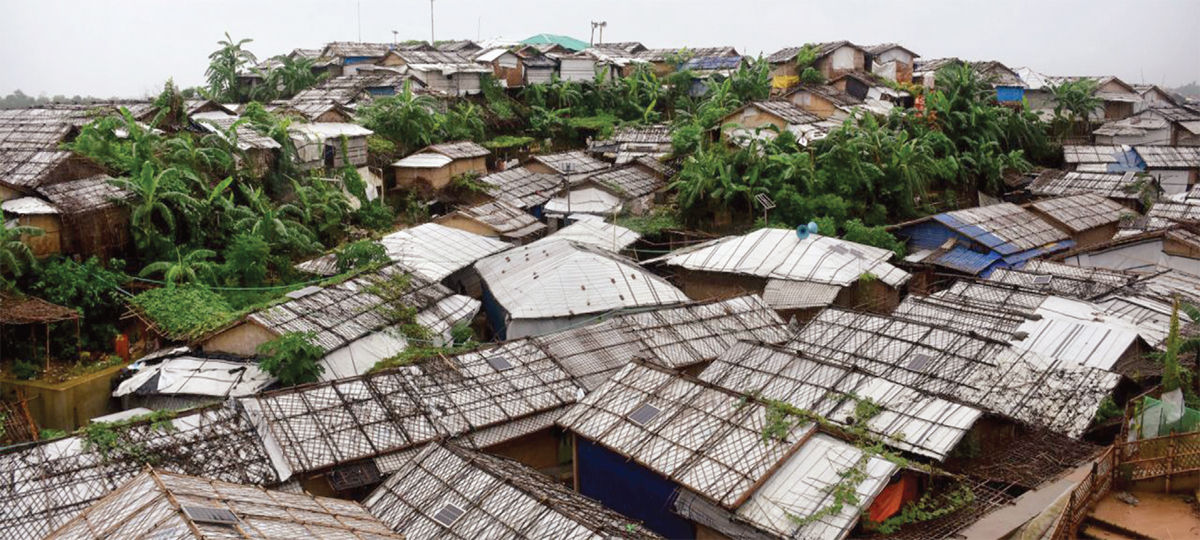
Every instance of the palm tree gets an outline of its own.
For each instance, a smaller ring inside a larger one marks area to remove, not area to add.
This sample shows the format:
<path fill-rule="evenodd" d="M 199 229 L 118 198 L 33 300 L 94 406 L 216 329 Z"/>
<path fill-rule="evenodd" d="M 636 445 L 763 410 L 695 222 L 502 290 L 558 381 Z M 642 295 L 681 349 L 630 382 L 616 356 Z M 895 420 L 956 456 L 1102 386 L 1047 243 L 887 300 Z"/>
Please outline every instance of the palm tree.
<path fill-rule="evenodd" d="M 288 205 L 288 213 L 295 216 L 300 222 L 311 228 L 315 228 L 318 235 L 328 243 L 340 236 L 343 219 L 352 212 L 350 204 L 343 192 L 336 189 L 323 180 L 313 179 L 310 185 L 302 185 L 294 180 L 292 182 L 297 204 Z M 362 200 L 361 204 L 367 204 L 368 200 Z"/>
<path fill-rule="evenodd" d="M 458 105 L 443 116 L 441 130 L 446 140 L 462 140 L 467 139 L 477 141 L 483 140 L 485 125 L 479 107 L 472 103 L 468 102 Z"/>
<path fill-rule="evenodd" d="M 1057 119 L 1064 119 L 1064 111 L 1068 113 L 1065 117 L 1068 122 L 1068 134 L 1074 135 L 1077 121 L 1081 119 L 1085 122 L 1090 122 L 1091 113 L 1103 104 L 1102 100 L 1096 96 L 1097 85 L 1095 80 L 1089 79 L 1078 79 L 1064 82 L 1051 88 L 1052 93 L 1055 104 L 1054 112 Z"/>
<path fill-rule="evenodd" d="M 243 185 L 238 185 L 248 204 L 234 210 L 238 218 L 234 225 L 237 229 L 259 236 L 273 246 L 282 246 L 294 248 L 301 252 L 309 252 L 319 249 L 319 245 L 315 242 L 312 232 L 302 224 L 287 216 L 303 214 L 300 209 L 290 204 L 284 204 L 277 207 L 272 205 L 270 200 L 264 195 L 261 188 L 251 189 Z"/>
<path fill-rule="evenodd" d="M 212 99 L 225 102 L 239 102 L 238 83 L 237 79 L 240 71 L 245 66 L 256 62 L 256 56 L 242 47 L 253 40 L 249 39 L 244 39 L 234 42 L 227 32 L 224 39 L 217 43 L 222 47 L 210 54 L 210 64 L 206 72 L 207 81 L 209 86 L 208 91 Z"/>
<path fill-rule="evenodd" d="M 179 217 L 186 219 L 192 209 L 196 208 L 198 202 L 177 185 L 178 171 L 174 169 L 168 169 L 157 174 L 149 167 L 144 167 L 139 176 L 109 180 L 112 184 L 134 194 L 134 200 L 130 217 L 132 225 L 142 247 L 148 247 L 157 239 L 165 237 L 169 239 L 174 237 Z"/>
<path fill-rule="evenodd" d="M 184 255 L 176 248 L 176 259 L 172 261 L 160 261 L 149 264 L 139 273 L 140 278 L 161 273 L 168 288 L 173 288 L 176 284 L 193 283 L 201 282 L 211 278 L 216 266 L 210 259 L 216 256 L 215 252 L 205 249 L 196 249 Z"/>
<path fill-rule="evenodd" d="M 18 277 L 22 275 L 25 267 L 35 264 L 36 260 L 29 245 L 24 241 L 24 237 L 34 237 L 44 235 L 44 231 L 36 227 L 15 225 L 7 226 L 3 211 L 0 211 L 0 284 L 7 286 L 11 285 L 7 276 Z"/>
<path fill-rule="evenodd" d="M 434 113 L 436 102 L 428 95 L 417 95 L 412 92 L 411 81 L 406 81 L 403 91 L 394 96 L 390 96 L 378 99 L 360 110 L 360 116 L 364 126 L 404 147 L 405 153 L 431 144 L 437 128 Z"/>

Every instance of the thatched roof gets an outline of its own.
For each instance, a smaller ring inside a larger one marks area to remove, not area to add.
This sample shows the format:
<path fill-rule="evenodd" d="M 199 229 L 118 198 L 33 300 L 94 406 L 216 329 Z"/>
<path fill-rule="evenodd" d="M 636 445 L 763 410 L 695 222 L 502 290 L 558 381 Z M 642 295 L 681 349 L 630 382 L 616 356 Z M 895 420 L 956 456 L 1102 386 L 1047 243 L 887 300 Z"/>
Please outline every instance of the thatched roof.
<path fill-rule="evenodd" d="M 76 310 L 51 303 L 34 297 L 0 293 L 0 324 L 20 325 L 22 324 L 47 323 L 67 320 L 78 319 L 79 315 Z"/>
<path fill-rule="evenodd" d="M 96 175 L 87 178 L 45 186 L 37 190 L 63 213 L 76 213 L 103 209 L 115 206 L 121 201 L 131 198 L 131 193 L 110 183 L 112 178 L 106 175 Z"/>

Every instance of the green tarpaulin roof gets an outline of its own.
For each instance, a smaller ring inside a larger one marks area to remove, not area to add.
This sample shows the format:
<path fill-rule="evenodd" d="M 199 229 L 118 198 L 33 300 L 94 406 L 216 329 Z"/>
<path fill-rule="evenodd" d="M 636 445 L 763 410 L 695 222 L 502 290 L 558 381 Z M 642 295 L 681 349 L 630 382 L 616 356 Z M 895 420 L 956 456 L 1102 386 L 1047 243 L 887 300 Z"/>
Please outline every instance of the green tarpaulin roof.
<path fill-rule="evenodd" d="M 567 36 L 548 34 L 538 34 L 522 41 L 522 43 L 530 45 L 546 43 L 554 43 L 573 51 L 580 51 L 590 47 L 587 43 L 577 39 Z"/>

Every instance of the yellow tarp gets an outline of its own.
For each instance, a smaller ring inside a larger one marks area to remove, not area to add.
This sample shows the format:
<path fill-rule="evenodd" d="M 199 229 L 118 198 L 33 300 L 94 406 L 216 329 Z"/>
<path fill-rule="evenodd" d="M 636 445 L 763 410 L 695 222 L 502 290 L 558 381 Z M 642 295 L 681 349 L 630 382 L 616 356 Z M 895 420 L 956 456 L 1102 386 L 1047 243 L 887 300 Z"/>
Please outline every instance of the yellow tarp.
<path fill-rule="evenodd" d="M 772 78 L 772 87 L 776 89 L 785 89 L 799 84 L 799 76 L 790 75 L 788 76 L 776 76 Z"/>

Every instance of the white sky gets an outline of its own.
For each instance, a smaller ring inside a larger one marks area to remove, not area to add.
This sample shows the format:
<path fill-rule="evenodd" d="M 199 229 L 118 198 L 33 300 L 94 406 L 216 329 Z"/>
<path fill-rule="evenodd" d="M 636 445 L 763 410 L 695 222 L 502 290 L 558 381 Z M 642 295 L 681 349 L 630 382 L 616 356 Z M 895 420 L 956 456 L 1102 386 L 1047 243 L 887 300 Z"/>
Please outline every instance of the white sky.
<path fill-rule="evenodd" d="M 604 41 L 638 40 L 651 47 L 732 45 L 744 54 L 768 54 L 784 46 L 844 38 L 861 44 L 898 41 L 926 58 L 953 56 L 971 60 L 997 59 L 1011 67 L 1028 66 L 1051 75 L 1116 75 L 1129 82 L 1163 83 L 1174 86 L 1200 79 L 1200 0 L 824 0 L 820 1 L 602 0 L 436 0 L 437 38 L 503 37 L 521 39 L 540 32 L 570 35 L 587 42 L 592 20 L 608 22 Z M 358 39 L 357 9 L 361 9 L 361 39 L 388 43 L 396 29 L 402 39 L 429 39 L 429 2 L 425 0 L 203 0 L 0 0 L 0 96 L 19 88 L 29 95 L 49 94 L 135 97 L 157 93 L 167 76 L 183 87 L 202 84 L 207 57 L 227 30 L 235 39 L 254 38 L 249 47 L 260 59 L 301 47 L 314 49 L 329 41 Z"/>

